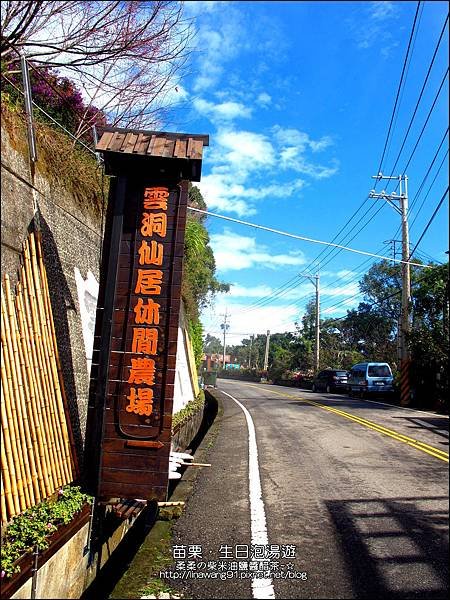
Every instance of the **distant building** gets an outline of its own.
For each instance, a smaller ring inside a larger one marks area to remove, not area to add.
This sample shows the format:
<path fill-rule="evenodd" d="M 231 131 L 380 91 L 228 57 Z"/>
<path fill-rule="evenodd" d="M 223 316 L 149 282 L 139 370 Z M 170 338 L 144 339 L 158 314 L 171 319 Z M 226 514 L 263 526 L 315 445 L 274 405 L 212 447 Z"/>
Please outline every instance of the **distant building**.
<path fill-rule="evenodd" d="M 204 354 L 202 358 L 202 362 L 201 369 L 209 371 L 223 369 L 223 354 L 216 353 L 218 354 Z M 225 358 L 225 368 L 239 368 L 240 366 L 237 362 L 237 358 L 234 356 L 226 353 Z"/>

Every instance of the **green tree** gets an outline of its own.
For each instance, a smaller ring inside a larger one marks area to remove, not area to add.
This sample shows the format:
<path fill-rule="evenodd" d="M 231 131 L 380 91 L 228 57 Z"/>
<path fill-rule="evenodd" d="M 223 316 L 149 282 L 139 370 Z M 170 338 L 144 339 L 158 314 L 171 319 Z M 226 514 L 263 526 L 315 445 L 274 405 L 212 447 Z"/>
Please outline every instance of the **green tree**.
<path fill-rule="evenodd" d="M 449 351 L 449 288 L 448 263 L 424 271 L 414 291 L 413 298 L 413 321 L 411 333 L 408 340 L 410 348 L 413 365 L 411 372 L 412 382 L 418 402 L 423 403 L 425 398 L 430 407 L 439 407 L 448 411 L 449 381 L 448 373 Z"/>
<path fill-rule="evenodd" d="M 199 365 L 203 349 L 202 329 L 199 316 L 202 309 L 209 304 L 217 292 L 225 292 L 229 290 L 229 285 L 220 282 L 215 275 L 216 267 L 212 249 L 209 244 L 209 236 L 204 224 L 205 216 L 198 213 L 193 213 L 188 215 L 186 227 L 185 239 L 182 293 L 188 319 L 196 361 Z M 200 191 L 194 186 L 190 185 L 188 203 L 192 206 L 204 209 L 206 205 Z"/>
<path fill-rule="evenodd" d="M 338 324 L 341 334 L 342 343 L 351 350 L 358 353 L 361 359 L 366 360 L 388 362 L 395 365 L 397 348 L 396 341 L 397 327 L 397 323 L 394 319 L 389 319 L 378 306 L 373 306 L 364 302 L 359 304 L 358 309 L 354 309 L 347 312 L 347 317 Z"/>
<path fill-rule="evenodd" d="M 223 352 L 223 348 L 222 343 L 219 338 L 215 337 L 207 333 L 203 341 L 203 348 L 205 353 L 210 354 L 218 354 Z"/>

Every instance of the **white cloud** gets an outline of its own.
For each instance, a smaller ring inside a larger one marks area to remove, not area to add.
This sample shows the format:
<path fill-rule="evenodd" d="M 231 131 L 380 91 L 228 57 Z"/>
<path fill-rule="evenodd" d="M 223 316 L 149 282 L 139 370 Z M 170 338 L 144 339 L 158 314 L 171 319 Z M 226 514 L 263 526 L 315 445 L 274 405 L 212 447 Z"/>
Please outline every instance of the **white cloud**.
<path fill-rule="evenodd" d="M 193 87 L 195 92 L 203 92 L 216 86 L 219 82 L 225 71 L 224 67 L 228 61 L 237 56 L 245 44 L 246 37 L 242 25 L 242 16 L 239 9 L 233 5 L 234 3 L 217 2 L 210 5 L 207 12 L 198 10 L 196 22 L 197 29 L 196 46 L 202 50 L 199 54 L 197 66 L 198 76 L 194 82 Z M 188 1 L 187 5 L 196 4 Z"/>
<path fill-rule="evenodd" d="M 223 0 L 197 0 L 193 1 L 189 1 L 184 3 L 185 10 L 189 15 L 196 16 L 206 13 L 210 13 L 214 11 L 217 7 L 224 4 Z"/>
<path fill-rule="evenodd" d="M 249 217 L 257 212 L 253 207 L 253 203 L 264 198 L 278 198 L 283 199 L 291 196 L 302 189 L 306 183 L 303 180 L 297 179 L 284 184 L 269 183 L 261 187 L 247 187 L 241 183 L 233 172 L 226 171 L 223 173 L 213 173 L 209 175 L 203 176 L 201 181 L 197 184 L 208 204 L 208 208 L 213 209 L 218 209 L 223 212 L 234 212 L 239 216 Z"/>
<path fill-rule="evenodd" d="M 321 151 L 334 144 L 331 136 L 324 136 L 318 140 L 312 140 L 308 134 L 293 128 L 283 128 L 277 125 L 272 128 L 272 130 L 274 137 L 279 144 L 284 147 L 293 147 L 297 149 L 299 153 L 305 152 L 308 148 L 314 152 Z"/>
<path fill-rule="evenodd" d="M 213 250 L 218 271 L 241 270 L 251 268 L 269 268 L 273 269 L 283 266 L 295 266 L 304 264 L 306 260 L 302 252 L 292 252 L 285 254 L 271 254 L 265 246 L 257 244 L 255 238 L 239 235 L 225 229 L 223 233 L 211 235 L 210 244 Z"/>
<path fill-rule="evenodd" d="M 314 287 L 313 283 L 301 281 L 297 287 L 291 290 L 285 295 L 277 297 L 274 302 L 263 306 L 251 306 L 260 298 L 269 297 L 276 291 L 269 285 L 265 284 L 249 287 L 238 284 L 232 284 L 229 294 L 220 294 L 216 296 L 214 306 L 204 311 L 202 318 L 205 332 L 218 336 L 220 332 L 221 315 L 228 313 L 229 317 L 230 329 L 227 335 L 227 343 L 231 345 L 240 343 L 243 338 L 247 338 L 253 334 L 265 334 L 269 323 L 271 332 L 295 331 L 295 322 L 299 322 L 304 313 L 306 303 L 312 298 Z M 345 314 L 347 310 L 359 304 L 358 292 L 349 286 L 343 286 L 328 294 L 323 288 L 323 296 L 341 296 L 346 299 L 337 306 L 322 307 L 321 314 L 325 317 Z M 247 239 L 244 243 L 248 252 L 252 247 L 252 242 Z M 239 298 L 249 298 L 252 302 L 245 303 L 241 301 L 235 302 Z"/>
<path fill-rule="evenodd" d="M 322 296 L 335 297 L 348 296 L 352 296 L 359 295 L 360 291 L 358 282 L 353 282 L 346 285 L 336 287 L 332 287 L 328 288 L 326 286 L 322 287 L 321 294 Z"/>
<path fill-rule="evenodd" d="M 300 153 L 302 152 L 301 148 L 290 146 L 282 149 L 280 153 L 280 166 L 284 169 L 290 169 L 302 174 L 307 175 L 315 179 L 322 179 L 329 178 L 337 172 L 339 167 L 338 161 L 334 158 L 331 162 L 332 166 L 326 166 L 312 163 L 306 160 L 304 156 Z"/>
<path fill-rule="evenodd" d="M 359 275 L 360 274 L 352 270 L 344 269 L 337 272 L 336 275 L 339 279 L 348 279 L 353 278 Z"/>
<path fill-rule="evenodd" d="M 357 47 L 361 49 L 368 49 L 377 46 L 380 50 L 382 56 L 387 57 L 393 48 L 398 45 L 395 34 L 391 33 L 391 21 L 398 18 L 399 14 L 399 8 L 392 2 L 377 1 L 368 3 L 361 3 L 361 9 L 356 12 L 357 18 L 349 20 L 350 33 L 354 36 Z"/>
<path fill-rule="evenodd" d="M 285 289 L 281 291 L 266 285 L 260 285 L 253 287 L 247 287 L 236 284 L 232 284 L 228 297 L 266 298 L 273 296 L 273 302 L 297 301 L 301 299 L 306 303 L 315 291 L 314 284 L 304 279 L 299 279 L 295 283 L 293 282 L 294 287 Z M 296 256 L 293 252 L 290 256 Z"/>
<path fill-rule="evenodd" d="M 262 92 L 257 96 L 256 101 L 257 104 L 263 107 L 267 107 L 268 106 L 272 103 L 272 99 L 270 95 L 265 92 Z"/>
<path fill-rule="evenodd" d="M 272 128 L 272 138 L 267 135 L 246 130 L 237 130 L 223 124 L 212 138 L 212 143 L 205 158 L 205 163 L 209 168 L 209 174 L 204 176 L 199 186 L 209 207 L 248 216 L 256 213 L 256 202 L 266 198 L 288 198 L 299 192 L 307 184 L 304 178 L 297 177 L 278 185 L 275 179 L 280 170 L 293 171 L 317 180 L 330 177 L 338 171 L 338 165 L 336 159 L 327 166 L 308 161 L 305 156 L 306 152 L 317 152 L 324 149 L 332 143 L 329 135 L 315 141 L 306 134 L 295 129 L 284 129 L 278 126 Z M 226 106 L 237 114 L 245 108 L 243 104 L 227 102 L 217 105 L 202 100 L 199 105 L 202 110 L 213 111 L 219 106 Z M 286 140 L 292 142 L 291 146 L 283 145 Z"/>
<path fill-rule="evenodd" d="M 298 308 L 292 305 L 266 306 L 249 310 L 244 303 L 230 304 L 230 299 L 225 295 L 221 295 L 216 298 L 214 313 L 205 312 L 202 316 L 202 322 L 204 326 L 204 332 L 220 337 L 220 315 L 228 311 L 230 328 L 227 334 L 227 345 L 235 345 L 252 335 L 266 334 L 269 323 L 272 333 L 278 332 L 295 331 L 294 323 L 299 320 L 301 316 Z"/>
<path fill-rule="evenodd" d="M 218 121 L 218 122 L 231 120 L 237 118 L 249 118 L 252 113 L 252 109 L 238 102 L 228 101 L 217 104 L 212 103 L 200 98 L 196 98 L 193 102 L 195 109 L 201 114 L 209 117 L 212 122 Z"/>
<path fill-rule="evenodd" d="M 370 17 L 377 21 L 382 21 L 395 15 L 397 11 L 397 9 L 392 2 L 386 1 L 375 1 L 371 2 L 370 11 Z"/>
<path fill-rule="evenodd" d="M 227 163 L 236 169 L 254 170 L 255 168 L 273 165 L 275 161 L 275 152 L 273 146 L 265 135 L 248 131 L 241 131 L 221 130 L 216 136 L 217 145 L 220 146 L 221 160 Z"/>
<path fill-rule="evenodd" d="M 252 287 L 246 287 L 239 284 L 232 283 L 227 296 L 232 297 L 260 298 L 272 295 L 273 291 L 272 288 L 266 285 L 260 285 Z"/>

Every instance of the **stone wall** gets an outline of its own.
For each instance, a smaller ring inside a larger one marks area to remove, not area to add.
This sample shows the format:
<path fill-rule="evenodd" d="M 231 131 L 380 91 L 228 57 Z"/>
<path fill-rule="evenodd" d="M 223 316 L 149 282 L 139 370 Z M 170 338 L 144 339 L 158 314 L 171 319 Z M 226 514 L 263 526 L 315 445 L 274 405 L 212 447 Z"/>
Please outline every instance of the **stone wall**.
<path fill-rule="evenodd" d="M 39 157 L 33 174 L 24 146 L 17 142 L 17 132 L 5 126 L 2 121 L 1 136 L 2 148 L 1 191 L 1 261 L 2 273 L 8 273 L 12 282 L 16 282 L 22 244 L 31 228 L 36 224 L 41 228 L 44 258 L 46 266 L 58 344 L 72 424 L 78 454 L 81 459 L 86 423 L 89 383 L 89 378 L 75 275 L 77 269 L 84 279 L 90 272 L 99 280 L 102 216 L 88 197 L 84 203 L 67 190 L 67 181 L 63 179 L 49 178 L 44 160 Z"/>

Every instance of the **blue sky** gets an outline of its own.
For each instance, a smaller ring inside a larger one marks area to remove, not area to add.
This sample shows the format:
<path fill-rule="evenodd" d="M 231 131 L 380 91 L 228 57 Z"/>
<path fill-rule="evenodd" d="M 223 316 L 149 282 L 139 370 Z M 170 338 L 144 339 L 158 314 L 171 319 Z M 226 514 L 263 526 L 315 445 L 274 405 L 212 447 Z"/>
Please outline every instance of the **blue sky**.
<path fill-rule="evenodd" d="M 398 238 L 399 215 L 387 204 L 374 216 L 383 200 L 367 200 L 382 154 L 416 10 L 417 2 L 186 2 L 186 14 L 194 18 L 197 33 L 188 73 L 178 90 L 184 102 L 174 114 L 173 130 L 210 134 L 210 146 L 205 149 L 201 190 L 211 212 L 330 242 L 355 212 L 360 209 L 336 241 L 355 248 L 385 255 L 392 253 L 387 239 Z M 217 277 L 233 285 L 229 294 L 218 296 L 211 308 L 203 311 L 204 332 L 219 336 L 225 310 L 229 313 L 229 343 L 236 343 L 251 334 L 294 330 L 294 322 L 302 317 L 306 302 L 313 297 L 313 283 L 297 277 L 300 272 L 315 273 L 320 266 L 323 316 L 341 316 L 360 301 L 358 281 L 373 261 L 362 256 L 280 236 L 210 217 L 206 220 L 217 262 Z M 409 179 L 411 242 L 416 243 L 447 186 L 446 139 L 424 184 L 420 187 L 448 127 L 448 78 L 406 171 Z M 425 2 L 419 10 L 415 36 L 382 171 L 391 174 L 448 12 L 446 2 Z M 424 92 L 394 174 L 403 174 L 448 66 L 448 29 L 442 40 Z M 448 202 L 447 198 L 418 249 L 438 261 L 445 261 L 448 247 Z M 292 280 L 282 295 L 277 296 L 277 289 Z M 396 188 L 378 184 L 377 191 Z"/>

